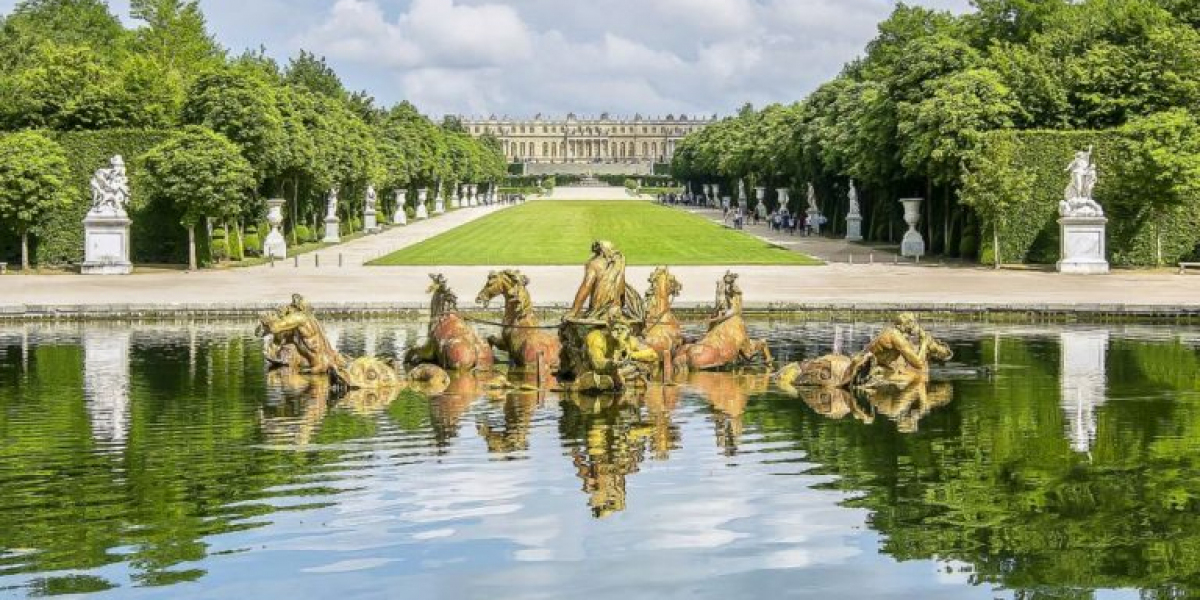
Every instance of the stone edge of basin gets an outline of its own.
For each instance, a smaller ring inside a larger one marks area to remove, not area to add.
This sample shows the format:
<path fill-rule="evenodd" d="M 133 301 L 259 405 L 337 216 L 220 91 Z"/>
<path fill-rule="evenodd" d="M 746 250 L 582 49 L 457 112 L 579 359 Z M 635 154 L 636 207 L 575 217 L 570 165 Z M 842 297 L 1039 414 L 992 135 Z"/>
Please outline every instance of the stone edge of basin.
<path fill-rule="evenodd" d="M 1097 320 L 1145 320 L 1176 321 L 1183 319 L 1200 321 L 1200 305 L 1105 304 L 1083 303 L 1066 304 L 1044 303 L 997 303 L 991 304 L 903 302 L 884 303 L 826 302 L 750 303 L 745 307 L 746 314 L 764 316 L 871 316 L 906 311 L 921 313 L 927 317 L 951 319 L 961 318 L 1015 320 L 1072 320 L 1082 318 Z M 36 304 L 0 305 L 0 320 L 18 321 L 33 320 L 120 320 L 198 318 L 247 318 L 278 308 L 282 303 L 129 303 L 125 304 L 104 304 L 58 305 Z M 383 317 L 388 316 L 422 316 L 429 310 L 426 302 L 377 303 L 343 303 L 313 302 L 314 309 L 320 314 L 339 316 Z M 696 303 L 680 303 L 675 306 L 676 312 L 686 315 L 708 314 L 709 306 Z M 549 312 L 562 312 L 568 307 L 561 303 L 537 304 L 537 309 Z M 465 314 L 496 315 L 498 311 L 469 306 L 461 309 Z"/>

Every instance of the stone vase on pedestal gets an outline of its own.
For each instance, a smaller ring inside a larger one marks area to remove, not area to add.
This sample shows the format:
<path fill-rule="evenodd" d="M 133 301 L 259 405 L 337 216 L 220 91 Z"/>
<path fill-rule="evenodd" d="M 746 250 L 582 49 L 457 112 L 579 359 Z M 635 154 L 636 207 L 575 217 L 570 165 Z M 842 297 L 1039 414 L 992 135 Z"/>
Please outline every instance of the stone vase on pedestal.
<path fill-rule="evenodd" d="M 469 206 L 473 207 L 478 206 L 478 184 L 471 184 L 468 186 L 469 194 Z"/>
<path fill-rule="evenodd" d="M 766 208 L 764 202 L 766 187 L 754 187 L 756 200 L 755 213 L 761 218 L 765 218 L 766 214 Z"/>
<path fill-rule="evenodd" d="M 901 245 L 901 256 L 921 258 L 925 253 L 925 241 L 917 228 L 920 221 L 920 206 L 923 201 L 923 198 L 908 198 L 898 200 L 904 205 L 904 220 L 909 225 L 909 229 L 903 237 Z"/>
<path fill-rule="evenodd" d="M 1060 241 L 1061 259 L 1057 264 L 1057 272 L 1072 274 L 1104 274 L 1109 272 L 1109 264 L 1106 259 L 1106 228 L 1107 218 L 1103 216 L 1064 216 L 1059 219 L 1061 237 Z"/>
<path fill-rule="evenodd" d="M 263 256 L 267 258 L 287 259 L 287 246 L 285 238 L 280 230 L 284 219 L 282 212 L 285 200 L 281 198 L 274 198 L 267 201 L 268 208 L 267 221 L 271 228 L 263 243 Z"/>
<path fill-rule="evenodd" d="M 402 226 L 407 224 L 406 203 L 406 191 L 401 190 L 396 192 L 395 202 L 396 206 L 392 218 L 392 223 L 395 225 L 400 225 Z"/>
<path fill-rule="evenodd" d="M 435 195 L 433 212 L 436 214 L 443 214 L 446 212 L 444 199 L 441 186 L 436 189 Z"/>
<path fill-rule="evenodd" d="M 777 202 L 780 210 L 787 209 L 789 202 L 789 188 L 776 188 L 777 196 Z"/>
<path fill-rule="evenodd" d="M 130 259 L 130 231 L 131 221 L 123 210 L 106 211 L 102 209 L 93 209 L 85 218 L 83 222 L 85 230 L 85 259 L 81 267 L 81 273 L 87 275 L 126 275 L 132 273 L 133 268 Z"/>
<path fill-rule="evenodd" d="M 422 189 L 418 191 L 418 201 L 415 218 L 419 220 L 429 218 L 428 211 L 426 204 L 428 197 L 428 189 Z"/>
<path fill-rule="evenodd" d="M 845 239 L 847 241 L 862 241 L 863 237 L 861 232 L 863 219 L 861 215 L 850 214 L 846 216 L 847 231 Z"/>

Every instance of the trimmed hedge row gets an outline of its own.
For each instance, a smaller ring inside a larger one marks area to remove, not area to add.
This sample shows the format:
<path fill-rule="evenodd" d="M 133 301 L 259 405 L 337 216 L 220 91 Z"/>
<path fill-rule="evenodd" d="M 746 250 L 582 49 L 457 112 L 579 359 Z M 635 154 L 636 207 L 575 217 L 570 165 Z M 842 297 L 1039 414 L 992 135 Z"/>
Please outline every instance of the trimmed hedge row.
<path fill-rule="evenodd" d="M 1147 199 L 1117 192 L 1122 165 L 1128 163 L 1127 137 L 1119 130 L 1099 131 L 994 131 L 983 135 L 978 149 L 980 154 L 987 154 L 990 145 L 1010 142 L 1016 146 L 1013 161 L 1006 167 L 1032 176 L 1032 194 L 1008 210 L 1009 223 L 999 239 L 1003 261 L 1050 264 L 1059 260 L 1060 232 L 1058 222 L 1058 204 L 1069 181 L 1065 169 L 1075 152 L 1092 144 L 1099 175 L 1094 197 L 1104 208 L 1108 221 L 1107 245 L 1110 263 L 1120 266 L 1147 266 L 1155 264 L 1158 228 L 1151 219 Z M 1194 255 L 1200 242 L 1200 196 L 1172 210 L 1163 221 L 1161 236 L 1164 263 L 1171 264 Z M 990 263 L 993 251 L 990 223 L 984 223 L 980 254 L 981 262 Z M 975 168 L 977 164 L 968 159 L 967 168 Z"/>
<path fill-rule="evenodd" d="M 130 179 L 140 166 L 139 158 L 148 150 L 169 138 L 170 132 L 141 130 L 106 130 L 74 132 L 46 132 L 62 146 L 69 161 L 72 204 L 47 215 L 34 231 L 32 257 L 39 266 L 74 265 L 81 263 L 84 256 L 84 232 L 82 222 L 91 206 L 90 180 L 96 170 L 107 166 L 110 158 L 118 154 L 124 157 Z M 180 215 L 173 206 L 142 202 L 134 188 L 129 212 L 133 223 L 131 227 L 131 260 L 136 263 L 184 263 L 187 257 L 187 236 L 180 223 Z M 5 243 L 0 248 L 0 257 L 13 258 L 14 245 L 10 242 L 16 234 L 0 223 L 0 233 Z M 199 236 L 198 253 L 207 260 L 209 252 L 206 236 Z"/>

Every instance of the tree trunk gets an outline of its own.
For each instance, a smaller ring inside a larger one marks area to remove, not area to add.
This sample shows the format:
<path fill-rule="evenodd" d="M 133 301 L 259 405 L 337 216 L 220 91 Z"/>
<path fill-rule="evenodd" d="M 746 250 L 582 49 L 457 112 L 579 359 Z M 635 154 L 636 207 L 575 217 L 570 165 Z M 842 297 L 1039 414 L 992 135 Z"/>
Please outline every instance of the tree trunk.
<path fill-rule="evenodd" d="M 188 228 L 189 240 L 189 271 L 194 271 L 198 270 L 195 234 L 196 223 Z"/>
<path fill-rule="evenodd" d="M 944 212 L 943 219 L 943 224 L 944 228 L 943 235 L 943 250 L 942 255 L 949 256 L 953 255 L 951 242 L 952 226 L 951 197 L 951 185 L 947 184 L 945 189 L 943 207 Z"/>
<path fill-rule="evenodd" d="M 30 268 L 29 261 L 28 238 L 28 230 L 22 230 L 21 235 L 21 250 L 22 274 L 27 274 Z"/>
<path fill-rule="evenodd" d="M 993 244 L 994 266 L 995 269 L 1000 269 L 1001 263 L 999 239 L 998 231 L 999 227 L 999 223 L 993 223 Z"/>
<path fill-rule="evenodd" d="M 299 195 L 298 191 L 299 183 L 299 178 L 297 177 L 293 179 L 293 195 L 291 205 L 291 211 L 292 215 L 291 223 L 292 245 L 295 246 L 299 245 L 297 236 L 298 216 L 298 201 Z"/>
<path fill-rule="evenodd" d="M 237 260 L 244 260 L 246 255 L 246 250 L 244 244 L 244 224 L 239 220 L 235 222 L 235 232 L 238 238 L 238 248 L 241 249 Z"/>
<path fill-rule="evenodd" d="M 1163 263 L 1162 246 L 1161 237 L 1161 217 L 1157 219 L 1155 227 L 1156 231 L 1156 266 L 1161 267 Z"/>
<path fill-rule="evenodd" d="M 228 260 L 233 261 L 234 257 L 232 251 L 231 239 L 229 233 L 228 220 L 224 219 L 222 222 L 222 227 L 224 232 L 224 236 L 226 248 L 226 256 Z"/>

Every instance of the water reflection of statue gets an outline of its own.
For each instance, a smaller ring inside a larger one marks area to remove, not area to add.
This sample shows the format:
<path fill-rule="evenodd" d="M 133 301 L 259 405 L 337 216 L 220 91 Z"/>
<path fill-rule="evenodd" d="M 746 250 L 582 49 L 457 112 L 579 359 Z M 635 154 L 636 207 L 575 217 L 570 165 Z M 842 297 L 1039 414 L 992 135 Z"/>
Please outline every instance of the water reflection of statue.
<path fill-rule="evenodd" d="M 582 490 L 589 495 L 588 503 L 594 517 L 601 518 L 626 509 L 626 480 L 628 475 L 639 471 L 641 462 L 645 459 L 645 440 L 653 436 L 653 427 L 643 422 L 636 403 L 609 396 L 580 396 L 563 404 L 563 431 L 575 438 L 570 454 L 578 476 L 582 482 Z"/>
<path fill-rule="evenodd" d="M 129 184 L 123 159 L 120 155 L 115 155 L 110 160 L 110 167 L 96 170 L 90 182 L 92 197 L 91 212 L 111 212 L 119 215 L 124 214 L 130 197 Z"/>
<path fill-rule="evenodd" d="M 641 320 L 644 315 L 644 308 L 639 295 L 625 283 L 625 256 L 609 241 L 595 241 L 592 246 L 593 257 L 585 264 L 585 277 L 576 294 L 572 307 L 567 318 L 606 319 L 615 311 L 635 320 Z"/>

